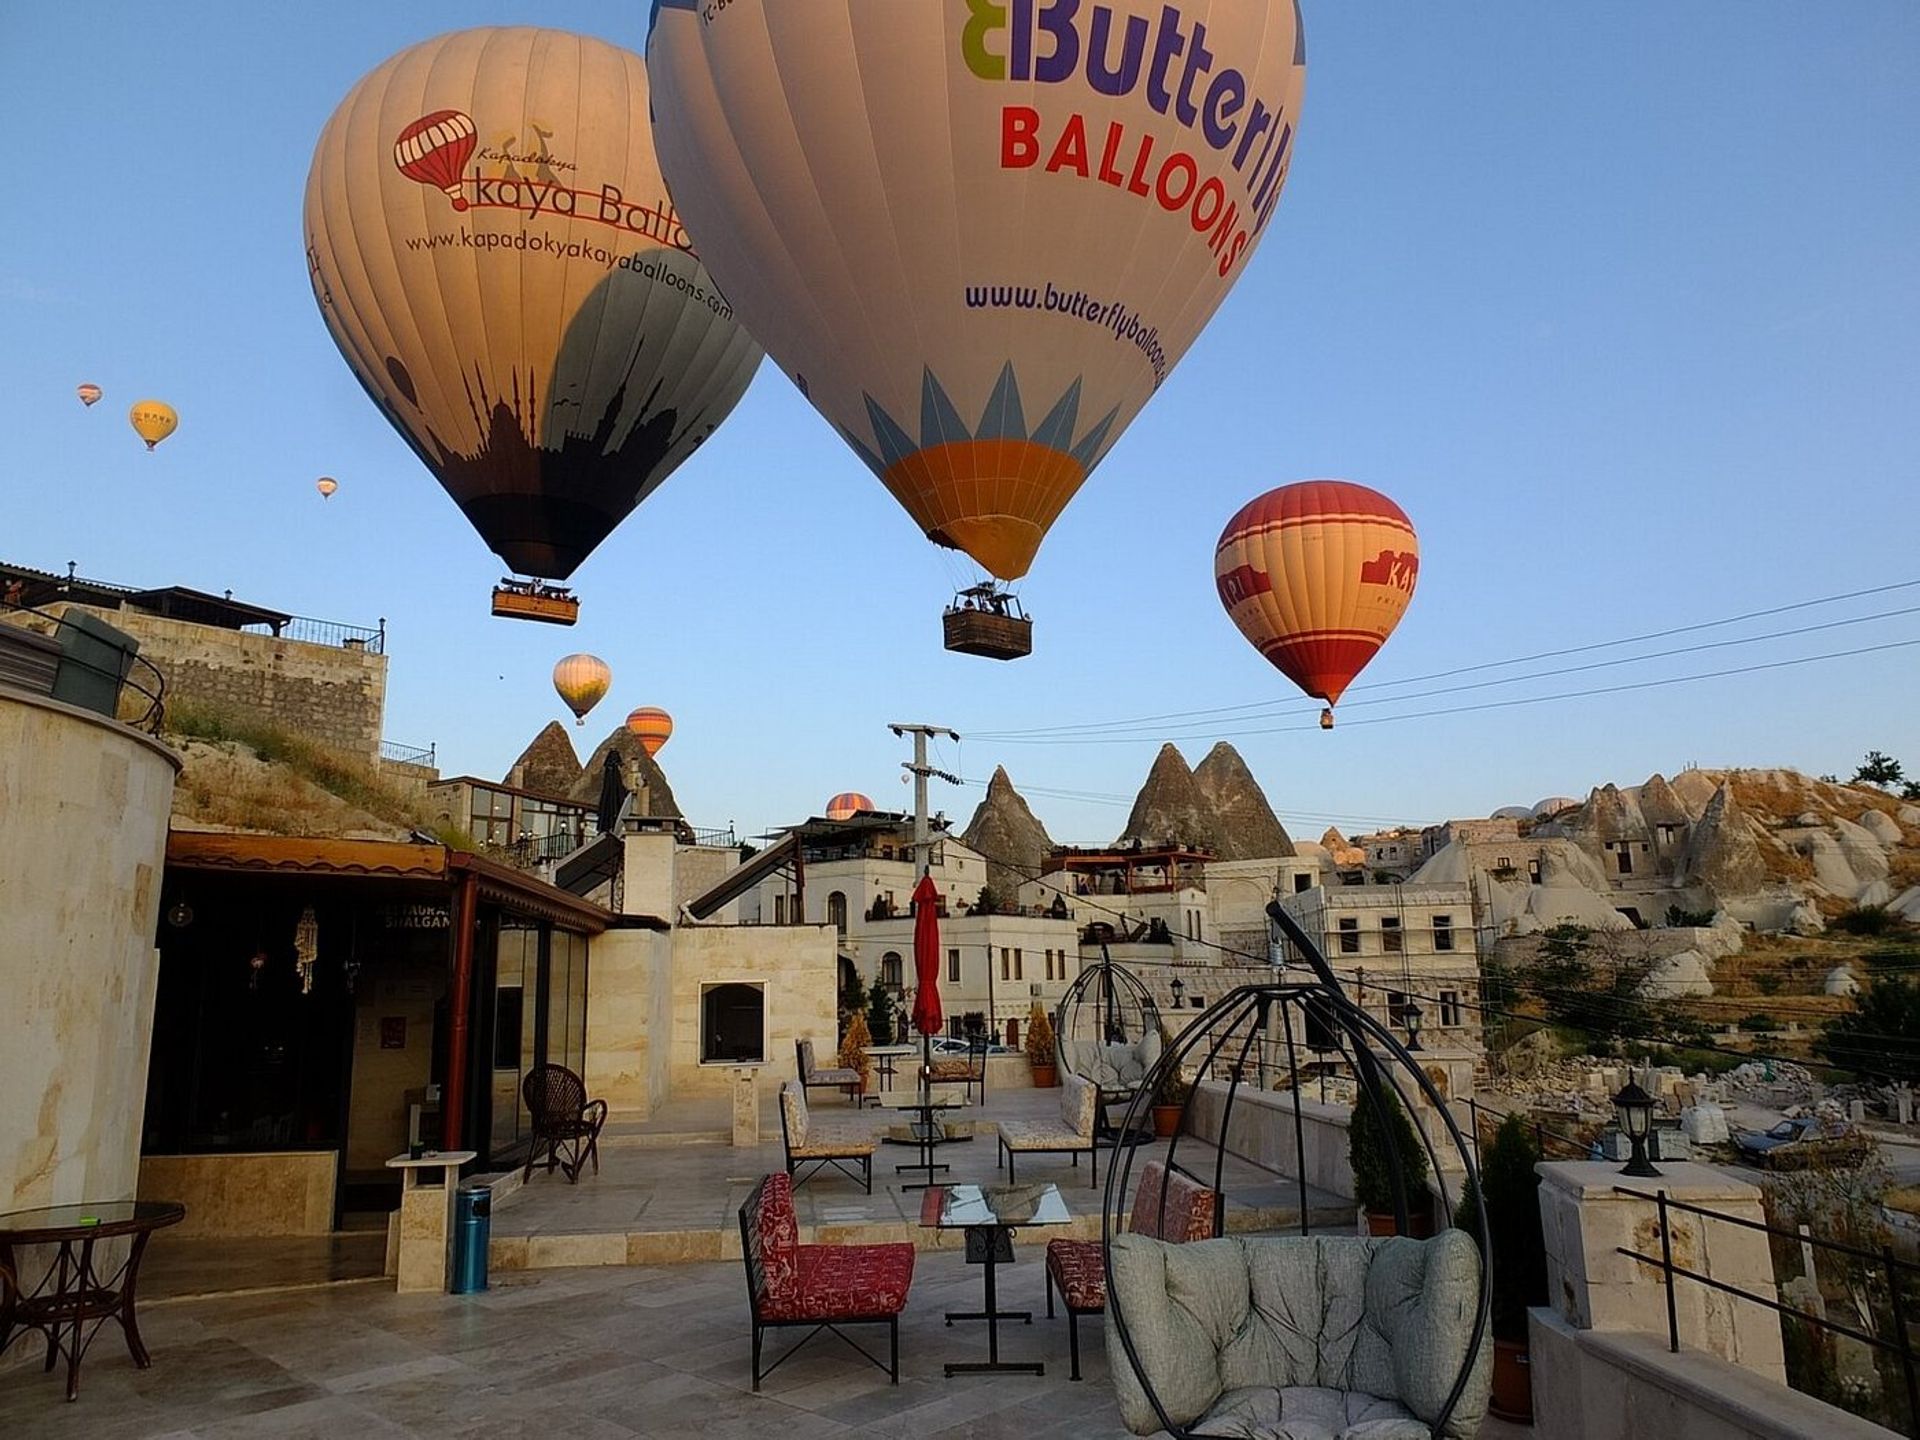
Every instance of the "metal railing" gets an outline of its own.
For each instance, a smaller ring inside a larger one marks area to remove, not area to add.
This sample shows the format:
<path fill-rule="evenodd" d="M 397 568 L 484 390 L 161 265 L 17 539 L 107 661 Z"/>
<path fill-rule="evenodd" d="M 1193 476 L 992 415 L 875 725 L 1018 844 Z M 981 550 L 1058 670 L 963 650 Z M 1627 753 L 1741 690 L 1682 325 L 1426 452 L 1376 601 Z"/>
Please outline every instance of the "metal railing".
<path fill-rule="evenodd" d="M 570 832 L 557 832 L 544 836 L 525 835 L 509 843 L 486 846 L 488 851 L 517 866 L 524 867 L 564 858 L 585 843 L 580 837 Z"/>
<path fill-rule="evenodd" d="M 725 829 L 711 829 L 691 828 L 692 842 L 695 846 L 719 848 L 737 848 L 739 841 L 734 828 L 731 824 Z"/>
<path fill-rule="evenodd" d="M 310 617 L 293 616 L 276 628 L 264 622 L 242 626 L 243 630 L 250 633 L 270 633 L 278 638 L 337 648 L 353 648 L 376 654 L 386 654 L 386 622 L 383 616 L 374 628 Z"/>
<path fill-rule="evenodd" d="M 135 651 L 120 650 L 125 669 L 116 671 L 97 664 L 80 655 L 67 652 L 64 646 L 55 667 L 70 666 L 115 681 L 119 686 L 114 713 L 108 717 L 152 735 L 159 736 L 164 728 L 167 681 L 165 674 L 149 660 Z M 0 608 L 11 614 L 28 614 L 50 623 L 55 635 L 72 624 L 63 615 L 35 606 L 4 604 Z M 38 627 L 22 626 L 31 633 L 53 637 Z M 139 698 L 129 704 L 128 694 Z"/>
<path fill-rule="evenodd" d="M 434 768 L 436 764 L 436 744 L 431 744 L 423 749 L 382 740 L 380 747 L 380 759 L 391 762 L 428 768 Z"/>
<path fill-rule="evenodd" d="M 1464 1100 L 1470 1116 L 1470 1134 L 1478 1161 L 1481 1143 L 1481 1119 L 1484 1114 L 1497 1125 L 1518 1114 L 1533 1136 L 1536 1147 L 1543 1157 L 1551 1158 L 1550 1145 L 1558 1145 L 1565 1153 L 1565 1158 L 1583 1161 L 1594 1158 L 1594 1142 L 1550 1129 L 1525 1110 L 1503 1111 L 1481 1103 L 1471 1095 Z"/>
<path fill-rule="evenodd" d="M 1616 1252 L 1658 1269 L 1666 1278 L 1666 1302 L 1670 1352 L 1680 1353 L 1680 1336 L 1674 1277 L 1685 1278 L 1814 1327 L 1898 1356 L 1902 1368 L 1908 1406 L 1907 1435 L 1920 1434 L 1920 1375 L 1910 1332 L 1901 1272 L 1920 1272 L 1920 1264 L 1897 1258 L 1890 1245 L 1882 1246 L 1878 1252 L 1671 1199 L 1663 1188 L 1652 1193 L 1616 1185 L 1613 1193 L 1655 1204 L 1661 1252 L 1658 1258 L 1620 1245 Z M 1707 1276 L 1675 1263 L 1669 1213 L 1678 1211 L 1883 1267 L 1893 1338 L 1874 1334 Z"/>

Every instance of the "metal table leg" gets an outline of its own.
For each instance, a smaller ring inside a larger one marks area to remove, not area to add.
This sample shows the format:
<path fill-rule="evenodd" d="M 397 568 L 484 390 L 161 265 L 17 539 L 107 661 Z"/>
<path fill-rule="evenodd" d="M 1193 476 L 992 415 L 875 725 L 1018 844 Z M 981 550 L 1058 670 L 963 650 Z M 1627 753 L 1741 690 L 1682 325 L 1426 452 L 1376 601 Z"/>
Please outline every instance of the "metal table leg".
<path fill-rule="evenodd" d="M 984 1320 L 988 1325 L 989 1359 L 985 1362 L 950 1362 L 945 1365 L 946 1376 L 986 1373 L 1017 1373 L 1045 1375 L 1044 1363 L 1037 1362 L 1004 1362 L 999 1359 L 998 1323 L 1002 1320 L 1017 1320 L 1030 1325 L 1033 1319 L 1030 1311 L 1001 1311 L 997 1304 L 996 1272 L 999 1263 L 1011 1263 L 1013 1228 L 1005 1226 L 977 1226 L 965 1230 L 967 1260 L 984 1266 L 985 1309 L 978 1312 L 947 1312 L 946 1319 L 949 1326 L 960 1320 Z"/>

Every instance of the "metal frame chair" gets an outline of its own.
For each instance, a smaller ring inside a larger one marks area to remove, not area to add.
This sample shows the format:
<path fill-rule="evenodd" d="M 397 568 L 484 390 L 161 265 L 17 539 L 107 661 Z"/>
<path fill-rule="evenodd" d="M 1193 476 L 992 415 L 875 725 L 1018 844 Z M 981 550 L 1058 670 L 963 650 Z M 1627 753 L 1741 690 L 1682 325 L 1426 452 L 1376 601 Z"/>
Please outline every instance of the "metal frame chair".
<path fill-rule="evenodd" d="M 984 1104 L 986 1096 L 986 1082 L 989 1041 L 985 1034 L 970 1036 L 966 1060 L 962 1062 L 950 1057 L 933 1061 L 929 1067 L 928 1084 L 960 1084 L 966 1086 L 966 1097 L 970 1102 L 975 1100 L 974 1087 L 978 1087 L 978 1103 Z M 966 1067 L 963 1072 L 955 1068 L 962 1064 Z M 942 1073 L 942 1067 L 946 1067 L 946 1073 Z"/>
<path fill-rule="evenodd" d="M 590 1160 L 597 1176 L 599 1172 L 597 1141 L 609 1113 L 605 1100 L 587 1098 L 584 1080 L 565 1066 L 549 1063 L 530 1069 L 522 1084 L 522 1095 L 531 1116 L 532 1140 L 522 1178 L 525 1184 L 539 1162 L 542 1145 L 546 1147 L 546 1169 L 550 1174 L 557 1166 L 571 1183 L 577 1183 L 580 1172 Z"/>
<path fill-rule="evenodd" d="M 862 1185 L 867 1194 L 872 1194 L 872 1160 L 877 1142 L 871 1138 L 859 1141 L 849 1139 L 843 1148 L 832 1143 L 814 1144 L 805 1136 L 801 1136 L 800 1151 L 817 1151 L 822 1153 L 796 1153 L 784 1097 L 794 1095 L 806 1115 L 805 1089 L 784 1081 L 779 1109 L 785 1169 L 796 1189 L 830 1166 L 846 1177 Z M 860 1168 L 857 1173 L 847 1167 L 847 1161 L 858 1161 Z M 811 1164 L 812 1168 L 802 1175 L 800 1167 Z"/>

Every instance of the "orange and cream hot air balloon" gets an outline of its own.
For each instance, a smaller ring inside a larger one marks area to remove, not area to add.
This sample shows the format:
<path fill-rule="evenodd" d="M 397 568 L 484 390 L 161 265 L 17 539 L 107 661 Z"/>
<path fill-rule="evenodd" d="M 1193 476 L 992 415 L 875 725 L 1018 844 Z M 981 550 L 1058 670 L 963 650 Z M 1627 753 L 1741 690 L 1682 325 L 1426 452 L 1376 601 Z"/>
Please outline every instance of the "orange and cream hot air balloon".
<path fill-rule="evenodd" d="M 825 812 L 828 819 L 835 821 L 844 821 L 863 811 L 871 811 L 875 808 L 872 799 L 858 792 L 843 792 L 836 795 L 829 801 Z"/>
<path fill-rule="evenodd" d="M 574 653 L 564 657 L 553 667 L 552 680 L 556 692 L 576 717 L 576 723 L 583 725 L 587 715 L 609 691 L 612 678 L 610 667 L 598 657 L 585 653 Z"/>
<path fill-rule="evenodd" d="M 1340 480 L 1314 480 L 1280 487 L 1247 504 L 1227 525 L 1216 550 L 1216 582 L 1221 601 L 1242 633 L 1264 656 L 1308 694 L 1326 701 L 1321 726 L 1331 728 L 1333 706 L 1394 630 L 1411 602 L 1419 569 L 1419 540 L 1411 523 L 1395 501 L 1367 487 Z"/>
<path fill-rule="evenodd" d="M 129 423 L 144 442 L 148 450 L 152 451 L 175 431 L 178 425 L 178 415 L 172 407 L 163 402 L 152 400 L 143 400 L 135 403 L 129 410 Z"/>
<path fill-rule="evenodd" d="M 103 394 L 101 387 L 96 384 L 89 382 L 80 384 L 76 388 L 76 394 L 85 406 L 91 407 L 101 399 Z"/>
<path fill-rule="evenodd" d="M 337 481 L 330 477 L 322 476 L 315 483 L 315 488 L 323 499 L 330 499 L 339 489 Z"/>
<path fill-rule="evenodd" d="M 630 712 L 626 722 L 628 730 L 638 738 L 643 748 L 649 756 L 655 756 L 667 742 L 673 732 L 673 722 L 668 713 L 655 707 L 641 707 Z"/>

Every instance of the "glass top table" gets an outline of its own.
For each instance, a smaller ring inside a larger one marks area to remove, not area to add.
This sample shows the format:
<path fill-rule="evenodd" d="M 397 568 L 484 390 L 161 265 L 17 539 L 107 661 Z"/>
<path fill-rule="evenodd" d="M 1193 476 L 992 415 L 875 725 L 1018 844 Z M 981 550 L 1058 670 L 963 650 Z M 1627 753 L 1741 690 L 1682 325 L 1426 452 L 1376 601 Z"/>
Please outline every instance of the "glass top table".
<path fill-rule="evenodd" d="M 892 1091 L 873 1097 L 882 1108 L 913 1111 L 958 1108 L 968 1103 L 964 1096 L 948 1091 L 922 1093 L 917 1090 Z"/>
<path fill-rule="evenodd" d="M 979 1312 L 947 1312 L 948 1325 L 959 1320 L 984 1320 L 988 1325 L 989 1356 L 985 1362 L 947 1362 L 945 1375 L 1015 1372 L 1044 1376 L 1045 1368 L 1041 1362 L 1003 1362 L 1000 1358 L 998 1324 L 1002 1319 L 1032 1324 L 1031 1311 L 1002 1311 L 997 1304 L 996 1268 L 1013 1262 L 1012 1236 L 1021 1227 L 1066 1225 L 1074 1219 L 1057 1187 L 1053 1184 L 991 1186 L 963 1185 L 932 1187 L 923 1198 L 921 1225 L 930 1228 L 965 1231 L 965 1261 L 983 1266 L 985 1305 Z"/>
<path fill-rule="evenodd" d="M 948 1134 L 946 1126 L 934 1120 L 934 1111 L 959 1108 L 966 1103 L 965 1098 L 949 1090 L 935 1091 L 916 1088 L 885 1092 L 873 1098 L 883 1108 L 912 1112 L 918 1117 L 908 1128 L 909 1134 L 887 1138 L 915 1144 L 919 1152 L 916 1161 L 896 1164 L 896 1173 L 923 1172 L 926 1180 L 903 1186 L 906 1190 L 925 1189 L 932 1185 L 935 1173 L 947 1171 L 949 1167 L 934 1160 L 934 1148 L 955 1139 L 970 1139 L 971 1135 L 956 1137 Z"/>

